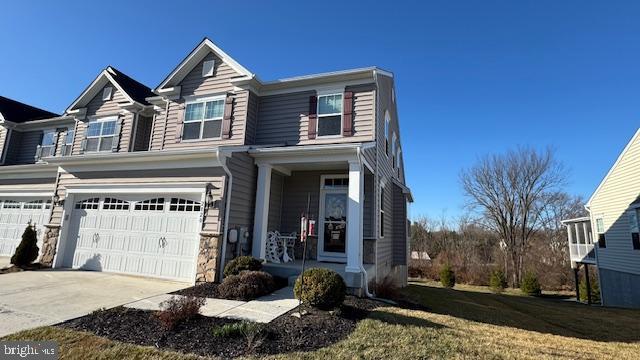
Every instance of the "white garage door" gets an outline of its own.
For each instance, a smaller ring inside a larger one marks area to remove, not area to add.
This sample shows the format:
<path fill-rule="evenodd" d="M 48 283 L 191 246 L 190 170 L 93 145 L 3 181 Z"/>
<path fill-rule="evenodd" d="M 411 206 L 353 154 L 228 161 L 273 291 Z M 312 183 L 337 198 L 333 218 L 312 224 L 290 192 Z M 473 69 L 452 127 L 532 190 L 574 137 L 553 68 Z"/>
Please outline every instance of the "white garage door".
<path fill-rule="evenodd" d="M 26 199 L 12 198 L 10 199 L 0 199 L 0 256 L 11 256 L 20 242 L 23 233 L 26 227 L 29 222 L 36 225 L 38 233 L 38 245 L 41 249 L 42 241 L 43 225 L 49 221 L 48 217 L 51 210 L 51 199 Z"/>
<path fill-rule="evenodd" d="M 201 209 L 200 202 L 184 197 L 173 197 L 151 196 L 145 199 L 132 199 L 125 196 L 111 195 L 107 197 L 96 197 L 86 198 L 76 202 L 71 217 L 68 238 L 75 245 L 68 249 L 64 264 L 75 268 L 150 276 L 190 282 L 195 278 L 195 266 L 199 243 L 199 220 Z"/>

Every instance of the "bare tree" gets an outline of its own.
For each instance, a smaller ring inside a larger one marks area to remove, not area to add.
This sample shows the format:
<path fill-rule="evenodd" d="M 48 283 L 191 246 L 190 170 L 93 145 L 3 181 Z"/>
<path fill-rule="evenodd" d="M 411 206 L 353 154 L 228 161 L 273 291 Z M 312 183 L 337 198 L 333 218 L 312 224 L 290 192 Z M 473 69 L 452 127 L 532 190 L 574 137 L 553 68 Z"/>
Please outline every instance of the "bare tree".
<path fill-rule="evenodd" d="M 479 212 L 483 223 L 504 241 L 511 268 L 513 286 L 519 286 L 523 273 L 523 260 L 531 238 L 540 227 L 541 213 L 539 206 L 545 194 L 555 191 L 564 183 L 563 167 L 554 159 L 553 151 L 549 149 L 539 152 L 531 148 L 519 148 L 503 154 L 487 156 L 481 159 L 478 164 L 461 173 L 461 181 L 464 191 L 468 198 L 471 210 Z"/>

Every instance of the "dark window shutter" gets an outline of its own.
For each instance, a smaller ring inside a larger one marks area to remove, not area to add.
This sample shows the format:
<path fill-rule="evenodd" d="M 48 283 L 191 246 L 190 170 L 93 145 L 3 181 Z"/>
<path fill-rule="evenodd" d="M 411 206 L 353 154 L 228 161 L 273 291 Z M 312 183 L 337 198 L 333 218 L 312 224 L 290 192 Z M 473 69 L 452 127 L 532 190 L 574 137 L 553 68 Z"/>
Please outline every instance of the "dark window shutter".
<path fill-rule="evenodd" d="M 231 135 L 231 122 L 233 110 L 233 97 L 229 93 L 225 99 L 224 114 L 222 124 L 222 139 L 229 139 Z"/>
<path fill-rule="evenodd" d="M 316 139 L 317 119 L 317 96 L 310 96 L 309 100 L 309 104 L 308 127 L 308 139 Z"/>
<path fill-rule="evenodd" d="M 175 137 L 176 141 L 180 141 L 182 138 L 183 127 L 185 115 L 185 104 L 181 104 L 179 105 L 178 114 L 178 118 L 176 128 Z M 170 105 L 169 108 L 170 110 Z"/>
<path fill-rule="evenodd" d="M 87 144 L 87 137 L 86 139 L 88 127 L 88 122 L 85 122 L 84 124 L 85 126 L 83 131 L 82 140 L 80 146 L 79 152 L 80 154 L 84 154 L 86 150 Z"/>
<path fill-rule="evenodd" d="M 353 125 L 352 127 L 353 119 L 353 92 L 345 92 L 343 98 L 343 127 L 342 136 L 353 136 Z"/>
<path fill-rule="evenodd" d="M 112 140 L 112 144 L 111 151 L 113 152 L 117 152 L 118 150 L 121 136 L 122 124 L 124 119 L 120 116 L 116 122 L 116 126 L 113 139 Z"/>

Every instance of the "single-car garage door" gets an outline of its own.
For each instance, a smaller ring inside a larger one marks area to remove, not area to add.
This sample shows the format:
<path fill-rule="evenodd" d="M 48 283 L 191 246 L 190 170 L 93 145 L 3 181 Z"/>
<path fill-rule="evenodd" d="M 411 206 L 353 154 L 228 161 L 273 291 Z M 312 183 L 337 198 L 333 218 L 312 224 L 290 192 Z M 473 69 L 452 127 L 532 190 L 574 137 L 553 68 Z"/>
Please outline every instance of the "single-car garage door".
<path fill-rule="evenodd" d="M 160 195 L 149 196 L 145 198 L 122 195 L 111 195 L 103 197 L 85 197 L 75 202 L 69 225 L 68 241 L 72 245 L 65 250 L 64 266 L 89 270 L 105 271 L 157 277 L 190 282 L 195 278 L 195 270 L 199 240 L 201 204 L 187 195 L 167 197 Z"/>
<path fill-rule="evenodd" d="M 49 221 L 48 217 L 51 211 L 51 200 L 42 198 L 38 199 L 28 198 L 6 198 L 0 200 L 0 256 L 11 256 L 20 242 L 23 233 L 28 223 L 35 224 L 38 232 L 38 246 L 41 248 L 43 225 Z"/>

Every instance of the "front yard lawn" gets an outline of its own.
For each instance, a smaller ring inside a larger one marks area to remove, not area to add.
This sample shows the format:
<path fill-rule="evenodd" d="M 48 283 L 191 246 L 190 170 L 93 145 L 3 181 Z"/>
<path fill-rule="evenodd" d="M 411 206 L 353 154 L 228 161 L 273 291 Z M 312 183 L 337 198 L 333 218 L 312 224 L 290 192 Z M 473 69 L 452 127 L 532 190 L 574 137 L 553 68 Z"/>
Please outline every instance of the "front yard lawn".
<path fill-rule="evenodd" d="M 275 355 L 270 358 L 283 359 L 369 358 L 376 359 L 464 358 L 591 359 L 637 359 L 640 355 L 640 311 L 592 307 L 556 299 L 532 298 L 510 294 L 498 295 L 489 293 L 486 288 L 458 286 L 454 290 L 444 289 L 432 283 L 413 283 L 403 291 L 408 298 L 426 307 L 428 311 L 388 306 L 382 306 L 360 321 L 348 337 L 331 346 L 310 352 L 300 352 Z M 126 358 L 163 359 L 190 359 L 195 357 L 110 340 L 87 333 L 56 327 L 47 327 L 22 332 L 6 338 L 13 340 L 53 340 L 59 342 L 63 358 L 76 359 L 89 358 L 114 359 Z"/>

